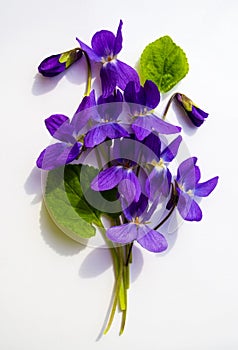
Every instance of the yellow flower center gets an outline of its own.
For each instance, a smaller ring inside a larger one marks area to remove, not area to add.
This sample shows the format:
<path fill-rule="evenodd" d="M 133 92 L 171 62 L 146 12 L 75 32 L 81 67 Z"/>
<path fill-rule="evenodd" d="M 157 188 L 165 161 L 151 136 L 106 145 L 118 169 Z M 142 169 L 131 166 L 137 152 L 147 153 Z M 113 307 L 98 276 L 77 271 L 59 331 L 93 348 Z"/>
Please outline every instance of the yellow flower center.
<path fill-rule="evenodd" d="M 163 159 L 160 159 L 158 163 L 156 160 L 153 160 L 151 163 L 151 165 L 152 165 L 157 168 L 159 168 L 160 171 L 162 167 L 163 168 L 167 168 L 166 167 L 164 163 Z"/>
<path fill-rule="evenodd" d="M 134 220 L 134 223 L 137 225 L 141 224 L 140 223 L 138 215 Z"/>

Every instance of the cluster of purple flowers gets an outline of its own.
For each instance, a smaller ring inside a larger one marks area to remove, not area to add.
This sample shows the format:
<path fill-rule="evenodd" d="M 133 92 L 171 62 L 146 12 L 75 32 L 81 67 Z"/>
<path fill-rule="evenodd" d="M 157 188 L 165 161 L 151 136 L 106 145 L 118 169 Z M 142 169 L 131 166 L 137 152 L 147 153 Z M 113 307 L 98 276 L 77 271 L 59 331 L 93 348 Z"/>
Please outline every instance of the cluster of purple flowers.
<path fill-rule="evenodd" d="M 161 252 L 167 249 L 168 244 L 164 236 L 157 230 L 159 225 L 152 226 L 150 221 L 160 203 L 166 201 L 166 217 L 176 208 L 184 220 L 193 221 L 199 221 L 202 217 L 202 211 L 195 199 L 208 196 L 216 186 L 219 177 L 213 178 L 205 182 L 200 182 L 200 170 L 196 164 L 197 158 L 191 157 L 183 161 L 178 167 L 176 176 L 172 176 L 169 165 L 177 155 L 182 139 L 180 134 L 181 128 L 165 121 L 154 114 L 154 110 L 160 102 L 160 93 L 157 87 L 153 82 L 148 80 L 141 87 L 139 76 L 133 68 L 116 58 L 122 48 L 122 21 L 120 21 L 116 36 L 111 31 L 101 30 L 92 37 L 91 48 L 78 39 L 81 48 L 74 52 L 74 59 L 67 64 L 67 57 L 62 61 L 62 55 L 55 55 L 43 61 L 38 70 L 46 76 L 53 76 L 65 70 L 73 63 L 80 59 L 83 54 L 92 62 L 101 64 L 100 74 L 102 91 L 101 96 L 96 98 L 94 89 L 84 97 L 71 121 L 67 116 L 58 114 L 51 116 L 45 120 L 46 127 L 52 136 L 59 141 L 43 150 L 37 160 L 37 166 L 47 171 L 80 159 L 86 151 L 97 147 L 105 141 L 111 140 L 109 152 L 113 160 L 108 161 L 91 183 L 91 188 L 95 191 L 107 191 L 116 188 L 121 204 L 121 223 L 110 227 L 106 232 L 107 237 L 114 242 L 125 244 L 136 241 L 147 250 L 154 252 Z M 208 115 L 196 106 L 182 94 L 176 94 L 175 98 L 195 125 L 200 126 Z M 125 145 L 128 140 L 133 141 L 133 147 L 125 150 Z M 171 142 L 166 143 L 164 135 L 170 135 Z"/>

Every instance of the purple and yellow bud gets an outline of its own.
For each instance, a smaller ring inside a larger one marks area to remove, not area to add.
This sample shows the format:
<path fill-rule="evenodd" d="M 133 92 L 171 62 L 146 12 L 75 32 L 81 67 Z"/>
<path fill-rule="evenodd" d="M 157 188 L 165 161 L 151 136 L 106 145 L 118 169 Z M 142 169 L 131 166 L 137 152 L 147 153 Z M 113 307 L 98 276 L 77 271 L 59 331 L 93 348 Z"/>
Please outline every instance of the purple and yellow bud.
<path fill-rule="evenodd" d="M 182 107 L 188 116 L 191 122 L 197 127 L 201 126 L 206 118 L 208 117 L 208 113 L 207 113 L 202 110 L 191 100 L 186 96 L 182 94 L 178 93 L 177 93 L 175 97 L 180 106 Z"/>
<path fill-rule="evenodd" d="M 82 56 L 82 51 L 77 48 L 60 54 L 54 55 L 51 56 L 43 60 L 40 64 L 38 68 L 39 73 L 46 77 L 53 77 L 63 72 L 74 63 L 79 60 Z"/>

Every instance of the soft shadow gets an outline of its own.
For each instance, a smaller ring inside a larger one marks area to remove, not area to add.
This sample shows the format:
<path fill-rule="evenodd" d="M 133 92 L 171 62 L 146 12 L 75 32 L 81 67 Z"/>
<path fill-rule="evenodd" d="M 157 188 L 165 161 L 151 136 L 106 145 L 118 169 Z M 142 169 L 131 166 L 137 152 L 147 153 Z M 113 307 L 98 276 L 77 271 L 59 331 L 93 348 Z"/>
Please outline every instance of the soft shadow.
<path fill-rule="evenodd" d="M 79 272 L 80 277 L 85 278 L 92 278 L 101 274 L 107 270 L 108 269 L 109 269 L 112 264 L 111 256 L 110 253 L 109 249 L 103 248 L 94 248 L 86 257 L 81 265 Z"/>
<path fill-rule="evenodd" d="M 183 223 L 183 220 L 178 216 L 176 212 L 174 212 L 170 218 L 170 220 L 166 221 L 163 225 L 159 230 L 160 233 L 164 235 L 168 243 L 168 248 L 163 252 L 156 255 L 158 257 L 164 256 L 170 253 L 170 252 L 173 248 L 174 247 L 178 236 L 178 232 L 180 227 Z"/>
<path fill-rule="evenodd" d="M 49 246 L 60 255 L 71 256 L 77 254 L 86 247 L 77 242 L 70 238 L 57 227 L 51 218 L 43 201 L 42 203 L 40 215 L 40 227 L 42 236 L 47 245 Z"/>
<path fill-rule="evenodd" d="M 87 65 L 83 56 L 82 59 L 79 61 L 75 63 L 65 71 L 62 75 L 70 82 L 76 85 L 86 84 L 87 78 Z"/>
<path fill-rule="evenodd" d="M 32 88 L 32 94 L 37 96 L 47 93 L 55 88 L 62 78 L 66 78 L 70 82 L 76 85 L 86 84 L 87 80 L 87 65 L 84 58 L 81 60 L 75 63 L 65 71 L 54 77 L 45 77 L 40 74 L 36 74 Z M 101 66 L 99 64 L 91 63 L 92 74 L 92 78 L 99 75 L 99 71 Z M 95 79 L 98 80 L 95 85 L 99 84 L 100 79 Z"/>
<path fill-rule="evenodd" d="M 58 76 L 52 77 L 51 78 L 45 77 L 38 73 L 37 73 L 34 78 L 34 82 L 32 88 L 32 94 L 36 96 L 40 95 L 45 94 L 54 89 L 59 82 L 63 76 L 63 74 L 59 74 Z"/>
<path fill-rule="evenodd" d="M 34 194 L 35 196 L 31 202 L 33 204 L 35 204 L 41 201 L 42 199 L 41 179 L 41 171 L 36 167 L 34 167 L 28 177 L 24 185 L 25 192 L 30 195 L 32 195 Z"/>
<path fill-rule="evenodd" d="M 112 266 L 112 260 L 111 255 L 109 249 L 105 248 L 95 248 L 88 254 L 81 265 L 79 272 L 80 277 L 85 278 L 92 278 L 99 275 L 103 273 Z M 133 262 L 131 265 L 131 282 L 134 282 L 138 277 L 142 270 L 143 264 L 143 256 L 141 250 L 137 246 L 133 246 L 132 257 L 133 255 Z"/>
<path fill-rule="evenodd" d="M 132 254 L 131 274 L 130 278 L 132 283 L 136 281 L 136 280 L 139 276 L 142 270 L 144 262 L 143 258 L 142 251 L 143 248 L 138 247 L 134 245 L 133 247 Z"/>

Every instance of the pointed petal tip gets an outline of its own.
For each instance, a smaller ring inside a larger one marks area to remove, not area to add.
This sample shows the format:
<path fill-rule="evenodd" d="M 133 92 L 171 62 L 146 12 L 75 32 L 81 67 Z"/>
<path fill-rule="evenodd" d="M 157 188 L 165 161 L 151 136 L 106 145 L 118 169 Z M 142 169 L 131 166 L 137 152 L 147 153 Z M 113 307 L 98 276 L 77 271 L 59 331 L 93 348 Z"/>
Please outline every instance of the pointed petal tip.
<path fill-rule="evenodd" d="M 205 182 L 201 183 L 198 184 L 195 189 L 195 195 L 199 197 L 206 197 L 214 190 L 217 185 L 219 177 L 220 176 L 217 176 Z"/>

